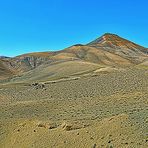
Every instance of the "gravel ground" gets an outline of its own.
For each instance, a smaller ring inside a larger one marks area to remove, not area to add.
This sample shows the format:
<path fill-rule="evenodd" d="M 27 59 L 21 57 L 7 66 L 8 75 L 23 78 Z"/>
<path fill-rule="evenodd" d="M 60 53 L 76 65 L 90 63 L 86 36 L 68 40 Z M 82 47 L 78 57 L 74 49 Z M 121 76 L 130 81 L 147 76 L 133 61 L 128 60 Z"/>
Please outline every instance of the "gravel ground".
<path fill-rule="evenodd" d="M 102 73 L 95 75 L 81 76 L 80 78 L 66 81 L 62 81 L 46 84 L 42 87 L 34 86 L 30 84 L 17 84 L 1 85 L 0 88 L 0 131 L 1 147 L 5 147 L 7 142 L 7 147 L 20 147 L 25 147 L 24 142 L 26 142 L 27 147 L 80 147 L 110 147 L 123 147 L 144 148 L 148 147 L 148 130 L 147 126 L 148 120 L 147 116 L 148 114 L 148 73 L 147 69 L 136 69 L 127 69 L 123 71 L 119 71 L 108 73 Z M 28 141 L 31 136 L 24 136 L 28 133 L 35 128 L 36 128 L 38 121 L 45 122 L 52 122 L 57 125 L 50 135 L 48 130 L 43 130 L 39 130 L 36 136 L 34 136 L 32 141 Z M 14 131 L 24 122 L 25 122 L 27 126 L 25 130 L 19 135 L 15 135 Z M 20 135 L 20 142 L 16 142 L 9 140 Z M 55 142 L 54 137 L 58 134 L 64 135 Z M 73 137 L 72 134 L 83 134 L 78 139 Z M 110 135 L 112 135 L 111 141 L 106 138 Z M 90 132 L 90 137 L 87 136 L 87 131 Z M 74 122 L 79 122 L 79 124 L 75 126 Z M 63 140 L 65 136 L 67 136 L 67 140 Z M 45 138 L 50 138 L 50 142 Z M 26 140 L 23 142 L 22 137 Z M 62 129 L 70 129 L 68 131 Z M 38 140 L 42 138 L 42 142 Z M 65 126 L 62 126 L 64 122 Z M 94 137 L 90 138 L 94 135 Z"/>

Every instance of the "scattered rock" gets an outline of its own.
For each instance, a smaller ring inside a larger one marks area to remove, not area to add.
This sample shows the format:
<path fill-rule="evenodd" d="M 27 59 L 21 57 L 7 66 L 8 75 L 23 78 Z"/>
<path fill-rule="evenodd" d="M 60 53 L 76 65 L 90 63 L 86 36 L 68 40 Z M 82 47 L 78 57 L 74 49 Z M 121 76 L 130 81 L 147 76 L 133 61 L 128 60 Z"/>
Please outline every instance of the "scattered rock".
<path fill-rule="evenodd" d="M 95 143 L 92 148 L 96 148 L 97 145 Z"/>
<path fill-rule="evenodd" d="M 88 125 L 81 123 L 78 122 L 68 123 L 69 122 L 65 123 L 65 122 L 61 125 L 63 129 L 67 131 L 80 129 L 83 128 L 85 128 L 87 125 L 88 127 Z"/>
<path fill-rule="evenodd" d="M 45 89 L 45 84 L 35 83 L 31 84 L 31 86 L 32 86 L 36 89 Z"/>
<path fill-rule="evenodd" d="M 39 127 L 50 129 L 53 129 L 58 127 L 59 126 L 55 123 L 39 123 L 38 126 Z"/>
<path fill-rule="evenodd" d="M 55 123 L 50 124 L 46 125 L 48 126 L 48 129 L 53 129 L 58 127 L 59 126 Z"/>
<path fill-rule="evenodd" d="M 90 137 L 91 140 L 95 138 L 91 137 Z"/>
<path fill-rule="evenodd" d="M 20 132 L 20 129 L 16 130 L 19 132 Z"/>
<path fill-rule="evenodd" d="M 37 127 L 46 128 L 46 125 L 41 123 L 37 125 L 39 126 Z"/>

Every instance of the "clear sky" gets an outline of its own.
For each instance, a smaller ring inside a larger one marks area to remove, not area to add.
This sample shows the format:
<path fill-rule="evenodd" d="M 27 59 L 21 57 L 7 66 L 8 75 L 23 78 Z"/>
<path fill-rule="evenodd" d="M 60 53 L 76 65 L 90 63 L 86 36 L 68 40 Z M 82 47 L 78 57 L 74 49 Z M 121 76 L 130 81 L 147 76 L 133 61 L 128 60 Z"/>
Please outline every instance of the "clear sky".
<path fill-rule="evenodd" d="M 107 32 L 114 33 L 133 41 L 144 46 L 148 47 L 148 0 L 0 0 L 0 55 L 13 56 L 29 52 L 42 51 L 59 50 L 77 43 L 85 44 Z"/>

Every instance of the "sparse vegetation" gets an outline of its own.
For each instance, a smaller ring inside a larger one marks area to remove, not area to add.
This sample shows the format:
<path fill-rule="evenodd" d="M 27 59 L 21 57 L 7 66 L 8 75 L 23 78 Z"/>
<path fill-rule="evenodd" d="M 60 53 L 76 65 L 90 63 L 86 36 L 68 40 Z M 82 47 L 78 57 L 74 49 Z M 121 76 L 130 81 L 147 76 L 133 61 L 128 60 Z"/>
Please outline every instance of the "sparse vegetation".
<path fill-rule="evenodd" d="M 127 147 L 144 148 L 148 148 L 148 135 L 147 137 L 148 127 L 147 125 L 148 121 L 148 76 L 146 48 L 140 46 L 111 34 L 108 34 L 87 45 L 77 45 L 58 52 L 33 53 L 19 56 L 14 58 L 7 59 L 0 59 L 0 79 L 3 79 L 0 84 L 0 148 L 43 148 L 47 147 L 56 148 L 96 148 L 100 147 L 105 148 L 122 148 Z M 10 79 L 4 80 L 5 72 L 9 72 L 6 76 Z M 12 67 L 15 74 L 11 73 Z M 126 50 L 121 47 L 126 47 Z"/>
<path fill-rule="evenodd" d="M 74 80 L 60 81 L 56 83 L 50 83 L 44 84 L 45 89 L 34 89 L 42 84 L 39 83 L 23 84 L 11 84 L 1 85 L 0 93 L 1 99 L 0 106 L 0 115 L 1 147 L 4 147 L 4 143 L 8 147 L 13 144 L 10 139 L 15 140 L 14 147 L 23 147 L 24 142 L 27 147 L 33 144 L 33 147 L 51 146 L 62 147 L 81 147 L 94 147 L 100 146 L 105 147 L 111 144 L 109 147 L 123 147 L 123 145 L 134 146 L 140 143 L 142 147 L 147 147 L 146 137 L 147 135 L 147 99 L 148 95 L 147 91 L 148 85 L 148 77 L 146 69 L 138 69 L 132 68 L 130 69 L 126 69 L 121 71 L 111 72 L 107 74 L 98 74 L 94 77 L 89 76 L 85 77 L 81 77 L 76 81 Z M 58 137 L 58 141 L 55 141 L 53 137 Z M 45 135 L 39 138 L 37 135 Z M 62 142 L 64 140 L 67 142 Z"/>

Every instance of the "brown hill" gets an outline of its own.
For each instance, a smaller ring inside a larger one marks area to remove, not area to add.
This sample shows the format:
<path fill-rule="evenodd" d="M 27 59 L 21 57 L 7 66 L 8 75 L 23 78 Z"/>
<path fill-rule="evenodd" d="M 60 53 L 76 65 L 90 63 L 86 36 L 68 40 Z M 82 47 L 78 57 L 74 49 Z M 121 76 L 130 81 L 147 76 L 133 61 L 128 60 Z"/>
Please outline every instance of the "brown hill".
<path fill-rule="evenodd" d="M 107 33 L 97 39 L 93 41 L 86 45 L 97 48 L 103 48 L 103 50 L 105 50 L 114 54 L 116 54 L 122 57 L 131 61 L 131 62 L 136 64 L 142 62 L 145 58 L 146 60 L 147 56 L 148 50 L 145 48 L 139 45 L 125 39 L 118 36 L 119 35 L 111 34 Z"/>
<path fill-rule="evenodd" d="M 37 79 L 42 76 L 43 76 L 45 80 L 46 75 L 49 79 L 49 73 L 53 73 L 59 77 L 60 71 L 61 68 L 66 69 L 65 72 L 62 72 L 62 78 L 63 76 L 64 75 L 69 76 L 67 75 L 72 74 L 70 69 L 67 69 L 67 67 L 73 68 L 73 65 L 75 68 L 74 73 L 80 72 L 80 73 L 85 71 L 81 70 L 81 69 L 84 69 L 88 72 L 90 67 L 86 68 L 82 68 L 82 66 L 85 66 L 92 64 L 92 68 L 94 64 L 98 64 L 98 66 L 102 65 L 103 66 L 115 66 L 119 67 L 130 66 L 142 63 L 148 59 L 148 49 L 122 38 L 117 35 L 113 34 L 109 34 L 107 33 L 95 40 L 86 45 L 84 45 L 78 44 L 57 52 L 42 52 L 25 54 L 12 58 L 4 58 L 3 60 L 3 64 L 6 65 L 2 68 L 3 73 L 5 73 L 5 71 L 10 71 L 6 74 L 12 76 L 13 74 L 20 75 L 24 74 L 23 75 L 24 78 L 28 78 L 28 75 Z M 81 64 L 81 68 L 77 65 Z M 2 73 L 1 76 L 2 78 Z"/>
<path fill-rule="evenodd" d="M 89 46 L 93 46 L 98 47 L 98 46 L 103 47 L 101 46 L 106 47 L 113 47 L 111 48 L 118 47 L 131 49 L 135 49 L 136 48 L 140 50 L 142 49 L 146 49 L 145 48 L 128 40 L 125 39 L 115 34 L 105 33 L 107 34 L 105 34 L 102 36 L 93 41 L 88 44 Z"/>
<path fill-rule="evenodd" d="M 14 75 L 14 71 L 12 71 L 12 70 L 8 68 L 8 64 L 10 64 L 8 62 L 2 59 L 0 59 L 0 80 L 3 79 L 9 78 L 10 77 Z"/>
<path fill-rule="evenodd" d="M 84 46 L 84 45 L 82 46 L 73 46 L 64 50 L 63 52 L 69 54 L 73 55 L 73 57 L 86 61 L 93 62 L 91 63 L 96 63 L 100 64 L 113 66 L 120 65 L 130 65 L 131 63 L 130 61 L 122 57 L 107 51 L 102 48 L 97 48 L 89 46 Z"/>
<path fill-rule="evenodd" d="M 25 54 L 9 59 L 10 67 L 16 71 L 20 73 L 28 71 L 34 69 L 39 66 L 50 59 L 48 58 L 54 54 L 55 53 L 45 52 L 38 52 L 36 53 L 31 53 Z"/>

